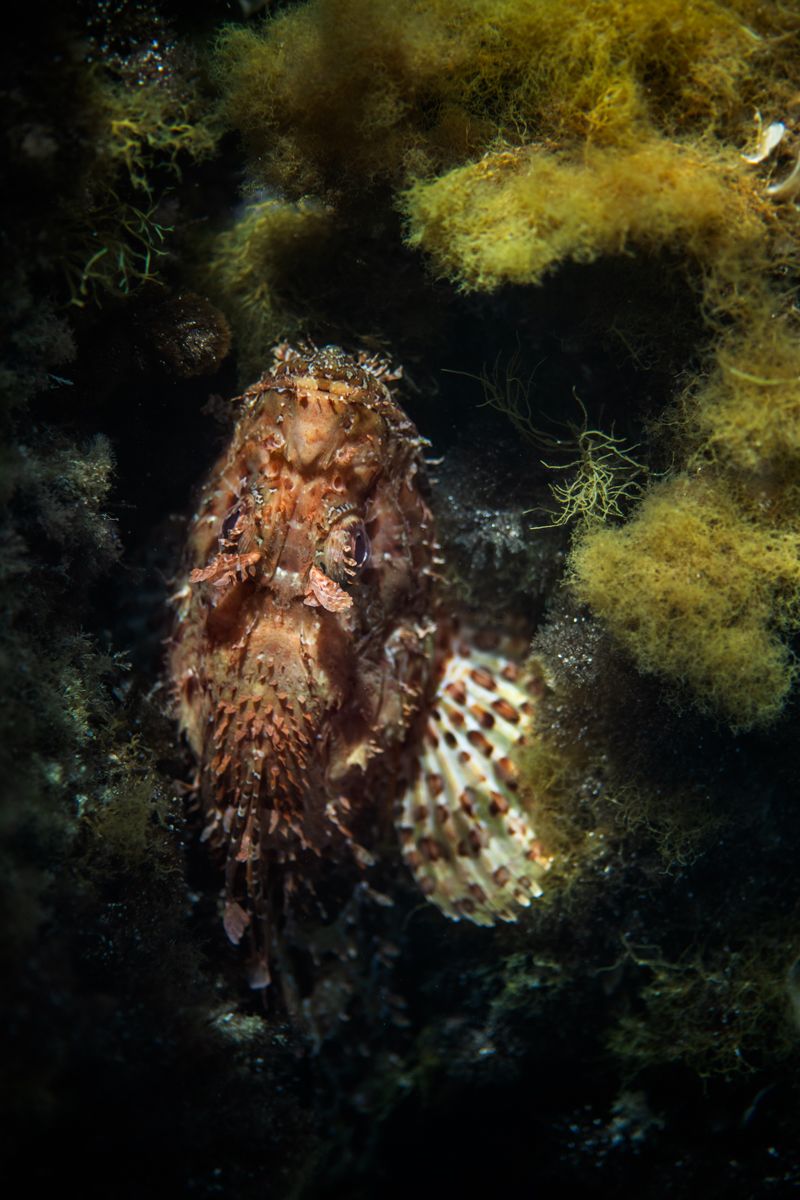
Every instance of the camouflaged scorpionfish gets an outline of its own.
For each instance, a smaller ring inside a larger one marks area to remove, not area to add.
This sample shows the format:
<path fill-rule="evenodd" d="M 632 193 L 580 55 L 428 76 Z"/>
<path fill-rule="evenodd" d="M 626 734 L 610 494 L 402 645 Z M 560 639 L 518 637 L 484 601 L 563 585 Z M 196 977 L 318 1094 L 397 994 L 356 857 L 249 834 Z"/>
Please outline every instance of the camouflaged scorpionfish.
<path fill-rule="evenodd" d="M 547 861 L 516 797 L 516 773 L 509 754 L 524 735 L 531 707 L 513 660 L 465 645 L 437 598 L 436 542 L 431 515 L 420 488 L 423 441 L 390 394 L 388 369 L 374 358 L 354 359 L 335 347 L 297 350 L 280 347 L 271 370 L 245 392 L 231 443 L 209 476 L 190 534 L 169 659 L 181 726 L 199 762 L 198 787 L 207 822 L 204 836 L 226 851 L 224 926 L 230 941 L 253 940 L 253 986 L 270 983 L 270 963 L 279 959 L 280 928 L 294 902 L 331 871 L 362 873 L 396 833 L 404 857 L 425 896 L 450 917 L 485 924 L 514 919 L 537 893 Z"/>

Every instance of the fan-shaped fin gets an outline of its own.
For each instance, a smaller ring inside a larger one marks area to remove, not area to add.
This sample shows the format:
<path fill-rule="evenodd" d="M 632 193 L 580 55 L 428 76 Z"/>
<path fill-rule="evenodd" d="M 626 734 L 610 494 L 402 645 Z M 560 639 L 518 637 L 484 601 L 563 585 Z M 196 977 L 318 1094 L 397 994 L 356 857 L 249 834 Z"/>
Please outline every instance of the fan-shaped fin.
<path fill-rule="evenodd" d="M 541 881 L 550 863 L 517 796 L 517 774 L 511 754 L 523 742 L 530 726 L 533 702 L 521 683 L 519 666 L 501 651 L 474 650 L 458 640 L 449 657 L 424 737 L 418 773 L 401 801 L 397 824 L 404 857 L 425 895 L 453 920 L 466 918 L 482 926 L 515 919 L 542 890 Z"/>

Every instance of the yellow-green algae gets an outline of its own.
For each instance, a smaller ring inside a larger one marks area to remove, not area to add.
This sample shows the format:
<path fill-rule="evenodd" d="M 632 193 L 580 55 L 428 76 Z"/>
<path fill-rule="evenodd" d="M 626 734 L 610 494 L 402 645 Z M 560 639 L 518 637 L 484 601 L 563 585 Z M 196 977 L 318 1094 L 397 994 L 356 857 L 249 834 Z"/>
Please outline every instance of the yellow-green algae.
<path fill-rule="evenodd" d="M 578 540 L 571 558 L 575 592 L 597 612 L 642 668 L 686 683 L 700 703 L 725 715 L 736 728 L 767 721 L 779 713 L 795 675 L 794 662 L 779 633 L 796 627 L 800 611 L 800 531 L 790 531 L 747 517 L 721 484 L 708 482 L 701 476 L 684 475 L 655 486 L 624 526 L 593 530 Z"/>
<path fill-rule="evenodd" d="M 594 609 L 644 669 L 687 687 L 690 695 L 738 729 L 769 723 L 780 714 L 796 675 L 796 663 L 785 639 L 800 627 L 800 357 L 797 322 L 776 294 L 755 291 L 736 295 L 739 302 L 750 301 L 749 326 L 737 326 L 721 336 L 711 366 L 684 398 L 679 420 L 686 458 L 684 469 L 655 484 L 626 525 L 585 532 L 577 538 L 571 557 L 571 577 L 576 593 Z"/>
<path fill-rule="evenodd" d="M 732 4 L 645 0 L 566 4 L 559 0 L 425 0 L 399 6 L 389 0 L 312 0 L 249 24 L 227 26 L 220 35 L 213 64 L 225 119 L 244 136 L 254 182 L 277 190 L 276 198 L 289 201 L 312 197 L 334 204 L 329 234 L 383 208 L 390 226 L 399 208 L 406 216 L 408 241 L 429 255 L 434 267 L 466 287 L 490 289 L 506 281 L 535 283 L 562 262 L 673 245 L 705 266 L 748 250 L 758 220 L 752 174 L 736 154 L 750 135 L 756 106 L 787 106 L 795 90 L 797 52 L 787 35 L 794 29 L 792 14 L 747 0 Z M 263 303 L 257 280 L 248 293 L 225 292 L 231 308 L 255 310 Z M 224 278 L 225 240 L 212 249 L 212 274 Z M 364 223 L 363 241 L 384 236 Z M 251 331 L 248 316 L 239 339 L 245 346 Z"/>
<path fill-rule="evenodd" d="M 630 144 L 646 126 L 655 124 L 670 134 L 688 130 L 735 129 L 766 97 L 776 102 L 776 65 L 792 56 L 792 48 L 768 40 L 792 27 L 792 15 L 754 2 L 685 4 L 682 0 L 585 0 L 572 4 L 552 0 L 420 0 L 399 6 L 390 0 L 313 0 L 269 18 L 261 28 L 231 26 L 221 36 L 216 63 L 229 121 L 243 132 L 259 170 L 271 181 L 302 191 L 370 186 L 376 179 L 399 179 L 465 161 L 503 139 L 519 145 L 548 139 Z M 788 71 L 780 73 L 780 94 L 790 96 L 794 88 Z"/>
<path fill-rule="evenodd" d="M 568 261 L 588 263 L 602 256 L 629 254 L 636 249 L 654 253 L 665 248 L 681 250 L 694 263 L 712 270 L 757 250 L 764 234 L 753 191 L 735 154 L 682 146 L 660 138 L 652 138 L 625 149 L 586 147 L 579 158 L 538 147 L 500 151 L 429 182 L 415 183 L 405 200 L 410 225 L 410 243 L 430 251 L 438 267 L 468 289 L 491 291 L 504 284 L 538 284 L 559 265 Z"/>
<path fill-rule="evenodd" d="M 203 104 L 196 80 L 191 74 L 170 71 L 151 79 L 139 78 L 134 89 L 127 80 L 96 74 L 92 76 L 92 89 L 98 129 L 98 154 L 124 166 L 132 186 L 152 196 L 154 172 L 166 168 L 179 179 L 183 162 L 207 159 L 215 150 L 219 133 L 214 111 Z"/>
<path fill-rule="evenodd" d="M 331 214 L 321 205 L 308 202 L 292 203 L 271 199 L 251 203 L 237 223 L 210 236 L 207 241 L 208 265 L 202 276 L 209 291 L 223 306 L 237 334 L 240 372 L 246 381 L 264 370 L 266 350 L 278 340 L 297 334 L 301 326 L 300 319 L 287 300 L 288 281 L 298 260 L 313 262 L 316 255 L 324 251 L 324 244 L 330 232 Z"/>
<path fill-rule="evenodd" d="M 800 523 L 800 478 L 796 472 L 800 461 L 800 325 L 792 311 L 787 319 L 780 319 L 782 298 L 766 293 L 759 306 L 754 302 L 747 324 L 720 337 L 714 368 L 703 380 L 697 393 L 687 398 L 685 415 L 690 427 L 686 432 L 698 441 L 697 463 L 706 461 L 736 477 L 765 515 L 776 514 L 784 521 Z"/>

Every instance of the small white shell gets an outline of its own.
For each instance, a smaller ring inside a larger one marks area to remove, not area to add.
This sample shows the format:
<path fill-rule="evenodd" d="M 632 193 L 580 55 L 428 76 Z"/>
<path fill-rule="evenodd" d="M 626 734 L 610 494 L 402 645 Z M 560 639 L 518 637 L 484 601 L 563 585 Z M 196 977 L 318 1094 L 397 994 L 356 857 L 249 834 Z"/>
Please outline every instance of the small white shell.
<path fill-rule="evenodd" d="M 766 160 L 780 143 L 786 131 L 785 125 L 781 122 L 774 122 L 765 128 L 762 127 L 759 117 L 759 138 L 756 151 L 753 155 L 741 155 L 742 159 L 751 164 L 758 164 Z"/>

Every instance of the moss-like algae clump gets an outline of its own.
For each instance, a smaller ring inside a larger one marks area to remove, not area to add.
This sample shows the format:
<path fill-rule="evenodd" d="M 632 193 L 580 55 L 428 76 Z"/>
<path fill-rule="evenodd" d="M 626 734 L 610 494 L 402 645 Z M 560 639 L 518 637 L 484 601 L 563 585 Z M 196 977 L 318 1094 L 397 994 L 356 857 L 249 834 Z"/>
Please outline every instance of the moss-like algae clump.
<path fill-rule="evenodd" d="M 706 1 L 689 7 L 680 0 L 617 0 L 613 3 L 501 0 L 436 0 L 402 5 L 354 0 L 313 0 L 268 20 L 261 30 L 230 26 L 221 37 L 217 61 L 229 121 L 242 131 L 266 178 L 297 190 L 364 188 L 376 181 L 426 174 L 464 161 L 502 140 L 520 144 L 545 138 L 627 144 L 652 120 L 668 131 L 732 128 L 765 96 L 764 36 L 783 32 L 782 15 L 752 3 L 726 5 Z M 773 60 L 786 51 L 781 45 L 771 49 Z M 790 96 L 793 85 L 787 77 L 782 89 Z"/>
<path fill-rule="evenodd" d="M 795 675 L 792 658 L 779 633 L 795 627 L 800 619 L 800 534 L 763 526 L 744 516 L 721 487 L 700 478 L 686 477 L 656 485 L 625 525 L 596 530 L 577 544 L 571 559 L 575 591 L 589 604 L 644 669 L 685 683 L 706 707 L 724 713 L 737 728 L 768 721 L 779 713 Z"/>
<path fill-rule="evenodd" d="M 21 228 L 28 225 L 26 270 L 36 272 L 57 262 L 60 278 L 51 288 L 58 301 L 64 291 L 74 307 L 121 301 L 144 284 L 162 280 L 170 237 L 174 230 L 183 170 L 211 158 L 220 133 L 215 108 L 205 90 L 198 60 L 189 47 L 178 47 L 160 15 L 139 10 L 131 19 L 142 23 L 138 32 L 107 39 L 101 50 L 91 37 L 69 51 L 62 70 L 53 72 L 42 93 L 26 108 L 24 89 L 9 87 L 14 96 L 9 112 L 11 131 L 6 169 L 11 207 L 20 199 Z"/>
<path fill-rule="evenodd" d="M 685 688 L 705 708 L 722 716 L 736 729 L 767 724 L 780 715 L 797 672 L 788 639 L 800 627 L 800 358 L 796 319 L 775 293 L 755 288 L 737 297 L 750 302 L 749 322 L 724 332 L 709 368 L 683 398 L 677 421 L 686 458 L 684 469 L 655 484 L 625 525 L 585 531 L 577 537 L 571 557 L 571 580 L 577 595 L 596 611 L 641 667 Z"/>
<path fill-rule="evenodd" d="M 578 160 L 537 147 L 502 151 L 452 171 L 432 182 L 416 182 L 405 198 L 412 244 L 430 251 L 438 267 L 469 289 L 491 291 L 506 283 L 537 284 L 560 264 L 570 261 L 588 263 L 602 256 L 630 253 L 637 248 L 654 254 L 663 248 L 678 249 L 695 263 L 705 265 L 754 251 L 763 235 L 761 223 L 736 182 L 741 166 L 723 155 L 716 159 L 662 139 L 652 139 L 631 149 L 589 149 Z"/>
<path fill-rule="evenodd" d="M 767 294 L 754 302 L 749 323 L 723 335 L 716 352 L 716 364 L 689 401 L 686 414 L 689 439 L 698 442 L 697 462 L 709 462 L 739 480 L 742 487 L 764 513 L 774 513 L 779 520 L 800 523 L 800 327 L 793 312 L 784 320 L 774 319 L 782 307 L 782 297 Z"/>
<path fill-rule="evenodd" d="M 760 925 L 748 923 L 728 945 L 694 950 L 677 961 L 670 961 L 653 948 L 625 947 L 632 962 L 648 979 L 642 990 L 643 1011 L 623 1016 L 611 1033 L 609 1041 L 614 1053 L 633 1070 L 654 1064 L 677 1063 L 688 1065 L 702 1077 L 752 1072 L 768 1053 L 777 1061 L 793 1057 L 798 1033 L 790 1018 L 787 955 L 791 948 L 797 913 L 782 921 L 763 915 Z"/>
<path fill-rule="evenodd" d="M 503 0 L 439 0 L 398 5 L 357 0 L 309 0 L 244 27 L 230 24 L 220 34 L 213 63 L 224 117 L 242 136 L 250 158 L 252 182 L 288 201 L 313 198 L 331 205 L 329 236 L 335 241 L 338 230 L 360 228 L 363 249 L 404 221 L 407 244 L 422 251 L 437 271 L 469 289 L 492 290 L 504 283 L 536 283 L 565 261 L 587 262 L 604 255 L 675 248 L 703 271 L 724 275 L 723 291 L 742 269 L 722 270 L 723 263 L 753 259 L 759 216 L 751 175 L 737 153 L 751 135 L 753 111 L 760 105 L 789 105 L 795 86 L 796 57 L 791 44 L 792 15 L 743 0 L 736 4 L 617 0 L 613 3 Z M 248 309 L 240 333 L 245 346 L 252 332 L 252 314 L 264 301 L 257 284 L 236 295 L 224 293 L 231 308 Z M 226 276 L 222 241 L 212 252 L 211 275 Z M 267 311 L 273 308 L 274 290 L 267 281 Z M 263 263 L 263 278 L 269 282 L 271 265 Z"/>
<path fill-rule="evenodd" d="M 264 350 L 279 340 L 297 332 L 299 319 L 285 299 L 286 283 L 299 256 L 312 259 L 320 252 L 329 233 L 330 215 L 320 204 L 304 203 L 292 204 L 275 200 L 264 200 L 248 206 L 240 220 L 209 238 L 209 264 L 205 277 L 209 290 L 225 307 L 238 333 L 240 368 L 245 379 L 258 374 L 264 369 Z"/>

